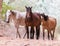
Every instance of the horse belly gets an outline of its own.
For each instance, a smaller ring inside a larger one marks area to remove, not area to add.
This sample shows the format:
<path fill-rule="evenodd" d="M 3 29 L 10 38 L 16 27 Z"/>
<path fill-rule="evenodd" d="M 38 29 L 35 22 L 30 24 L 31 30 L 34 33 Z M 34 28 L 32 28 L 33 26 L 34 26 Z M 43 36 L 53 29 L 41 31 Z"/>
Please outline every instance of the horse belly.
<path fill-rule="evenodd" d="M 33 26 L 32 23 L 27 22 L 26 25 L 27 26 Z"/>

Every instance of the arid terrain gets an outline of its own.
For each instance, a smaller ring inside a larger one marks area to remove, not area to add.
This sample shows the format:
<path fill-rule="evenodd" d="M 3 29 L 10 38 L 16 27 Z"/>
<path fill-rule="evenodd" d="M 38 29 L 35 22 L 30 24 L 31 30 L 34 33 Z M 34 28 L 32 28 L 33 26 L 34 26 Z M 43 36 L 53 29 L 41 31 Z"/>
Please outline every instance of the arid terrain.
<path fill-rule="evenodd" d="M 24 27 L 23 26 L 19 28 L 19 33 L 20 31 L 21 38 L 17 37 L 19 38 L 16 38 L 16 29 L 13 25 L 11 26 L 5 22 L 0 19 L 0 46 L 60 46 L 60 40 L 56 39 L 56 38 L 53 40 L 48 40 L 47 37 L 47 33 L 46 36 L 45 40 L 42 39 L 42 32 L 41 30 L 40 39 L 38 40 L 34 39 L 36 38 L 32 39 L 27 39 L 26 36 L 23 40 L 23 37 L 26 31 Z"/>

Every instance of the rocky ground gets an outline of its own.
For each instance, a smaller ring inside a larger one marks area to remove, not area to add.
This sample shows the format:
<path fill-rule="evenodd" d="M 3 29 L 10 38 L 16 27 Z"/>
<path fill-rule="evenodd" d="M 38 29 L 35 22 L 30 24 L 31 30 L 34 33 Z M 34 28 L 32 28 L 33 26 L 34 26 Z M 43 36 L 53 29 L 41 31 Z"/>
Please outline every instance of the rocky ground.
<path fill-rule="evenodd" d="M 11 26 L 3 21 L 4 21 L 0 20 L 0 46 L 60 46 L 60 40 L 54 39 L 54 40 L 49 40 L 47 39 L 47 36 L 46 36 L 45 40 L 42 39 L 42 32 L 39 40 L 37 40 L 34 38 L 34 39 L 27 39 L 26 37 L 23 39 L 23 37 L 26 31 L 24 27 L 21 27 L 19 28 L 19 32 L 20 32 L 21 38 L 18 37 L 18 38 L 16 38 L 16 28 L 14 26 Z M 46 35 L 47 35 L 47 34 Z"/>

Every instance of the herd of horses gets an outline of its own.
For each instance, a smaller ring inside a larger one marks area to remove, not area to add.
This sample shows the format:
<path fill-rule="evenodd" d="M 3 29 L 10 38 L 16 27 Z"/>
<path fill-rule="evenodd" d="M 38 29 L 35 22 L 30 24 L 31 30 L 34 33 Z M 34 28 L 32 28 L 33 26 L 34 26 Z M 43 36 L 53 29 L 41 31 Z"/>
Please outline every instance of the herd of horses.
<path fill-rule="evenodd" d="M 47 15 L 45 15 L 45 13 L 32 12 L 32 7 L 29 7 L 25 6 L 26 10 L 26 12 L 21 12 L 14 10 L 7 10 L 7 11 L 5 15 L 5 20 L 8 24 L 10 21 L 14 21 L 15 26 L 17 30 L 17 32 L 16 39 L 18 34 L 21 39 L 21 35 L 19 33 L 18 28 L 19 30 L 19 25 L 24 25 L 26 30 L 26 32 L 24 36 L 24 38 L 26 34 L 27 35 L 27 39 L 29 39 L 29 32 L 30 34 L 30 39 L 34 39 L 34 31 L 35 33 L 34 27 L 36 27 L 36 39 L 39 39 L 40 35 L 40 25 L 42 25 L 43 32 L 42 30 L 43 34 L 43 40 L 45 37 L 45 29 L 47 29 L 48 36 L 47 34 L 49 40 L 51 36 L 52 41 L 54 39 L 54 35 L 57 22 L 56 19 Z M 30 33 L 29 30 L 29 25 L 31 27 L 30 29 Z"/>

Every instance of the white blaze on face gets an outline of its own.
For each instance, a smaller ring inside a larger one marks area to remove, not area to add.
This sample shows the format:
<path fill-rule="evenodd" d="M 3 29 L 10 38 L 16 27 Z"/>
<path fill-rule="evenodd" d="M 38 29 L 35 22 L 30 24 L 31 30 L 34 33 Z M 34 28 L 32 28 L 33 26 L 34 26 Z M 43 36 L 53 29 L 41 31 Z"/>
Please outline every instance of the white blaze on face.
<path fill-rule="evenodd" d="M 5 13 L 6 17 L 6 20 L 5 21 L 7 22 L 10 14 L 11 14 L 9 9 L 8 11 L 7 9 L 6 15 Z"/>

